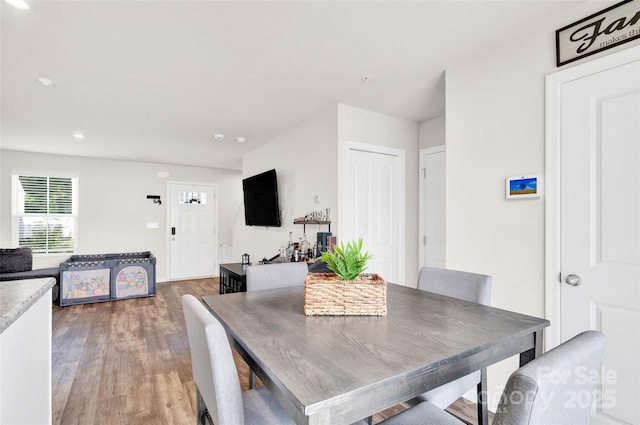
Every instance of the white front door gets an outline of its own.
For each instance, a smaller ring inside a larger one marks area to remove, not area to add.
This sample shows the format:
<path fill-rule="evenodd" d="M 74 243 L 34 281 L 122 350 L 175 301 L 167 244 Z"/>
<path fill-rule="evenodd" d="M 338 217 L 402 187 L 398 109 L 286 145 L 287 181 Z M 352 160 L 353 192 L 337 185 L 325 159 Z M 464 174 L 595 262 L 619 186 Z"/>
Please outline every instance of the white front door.
<path fill-rule="evenodd" d="M 401 158 L 397 154 L 374 152 L 367 150 L 351 148 L 348 152 L 347 179 L 345 191 L 347 201 L 344 216 L 344 227 L 340 226 L 342 235 L 339 239 L 345 242 L 362 238 L 364 249 L 374 254 L 366 272 L 377 273 L 389 282 L 404 283 L 404 262 L 402 256 L 404 241 L 404 231 L 400 213 L 404 202 Z"/>
<path fill-rule="evenodd" d="M 562 83 L 559 92 L 561 98 L 559 131 L 560 191 L 560 239 L 558 272 L 556 281 L 559 286 L 560 312 L 559 341 L 563 342 L 588 328 L 602 331 L 608 338 L 603 364 L 602 384 L 595 398 L 597 404 L 590 424 L 640 424 L 640 369 L 638 360 L 640 351 L 640 59 L 629 63 L 612 65 L 609 69 L 598 70 Z M 586 395 L 576 394 L 568 403 L 584 403 Z"/>
<path fill-rule="evenodd" d="M 445 183 L 446 175 L 446 165 L 445 148 L 441 147 L 425 149 L 420 152 L 421 186 L 420 190 L 421 198 L 421 214 L 423 223 L 422 248 L 422 254 L 421 265 L 432 267 L 445 268 L 446 236 L 446 187 Z"/>
<path fill-rule="evenodd" d="M 213 276 L 217 267 L 215 212 L 215 203 L 216 197 L 214 185 L 170 183 L 170 278 L 174 280 Z"/>

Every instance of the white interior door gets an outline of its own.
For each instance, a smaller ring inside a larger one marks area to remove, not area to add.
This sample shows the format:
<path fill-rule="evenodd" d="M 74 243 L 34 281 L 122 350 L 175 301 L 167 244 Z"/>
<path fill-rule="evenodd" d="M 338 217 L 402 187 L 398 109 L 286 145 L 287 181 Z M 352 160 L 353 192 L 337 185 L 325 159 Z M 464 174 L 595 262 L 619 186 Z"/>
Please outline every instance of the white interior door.
<path fill-rule="evenodd" d="M 344 219 L 345 226 L 340 228 L 342 235 L 337 242 L 362 238 L 364 249 L 372 253 L 373 257 L 366 272 L 379 273 L 387 282 L 404 283 L 404 261 L 401 262 L 404 243 L 404 231 L 400 218 L 403 202 L 402 160 L 398 155 L 355 149 L 348 149 L 348 156 L 346 194 L 347 204 Z"/>
<path fill-rule="evenodd" d="M 422 266 L 445 268 L 446 264 L 446 207 L 445 203 L 446 199 L 446 168 L 445 146 L 421 150 L 420 158 L 421 178 L 421 201 L 420 205 L 423 224 L 422 245 Z"/>
<path fill-rule="evenodd" d="M 604 371 L 601 389 L 596 398 L 597 408 L 592 419 L 591 424 L 640 424 L 640 370 L 638 361 L 640 350 L 640 60 L 565 82 L 560 90 L 562 95 L 560 140 L 561 174 L 561 241 L 560 254 L 561 316 L 560 337 L 562 342 L 587 329 L 599 330 L 607 335 L 608 341 L 603 363 Z"/>
<path fill-rule="evenodd" d="M 170 183 L 170 278 L 174 280 L 213 276 L 217 268 L 215 209 L 216 194 L 214 185 Z"/>

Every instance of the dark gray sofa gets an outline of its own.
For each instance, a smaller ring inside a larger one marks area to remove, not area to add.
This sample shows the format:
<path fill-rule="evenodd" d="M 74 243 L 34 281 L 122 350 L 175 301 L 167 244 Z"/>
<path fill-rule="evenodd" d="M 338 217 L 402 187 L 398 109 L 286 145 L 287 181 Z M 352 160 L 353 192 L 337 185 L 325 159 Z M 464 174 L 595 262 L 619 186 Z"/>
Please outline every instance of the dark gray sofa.
<path fill-rule="evenodd" d="M 56 285 L 52 288 L 52 302 L 58 301 L 59 293 L 60 272 L 59 267 L 38 269 L 32 270 L 33 257 L 31 248 L 13 248 L 11 249 L 0 249 L 0 281 L 5 281 L 53 277 L 56 281 Z"/>

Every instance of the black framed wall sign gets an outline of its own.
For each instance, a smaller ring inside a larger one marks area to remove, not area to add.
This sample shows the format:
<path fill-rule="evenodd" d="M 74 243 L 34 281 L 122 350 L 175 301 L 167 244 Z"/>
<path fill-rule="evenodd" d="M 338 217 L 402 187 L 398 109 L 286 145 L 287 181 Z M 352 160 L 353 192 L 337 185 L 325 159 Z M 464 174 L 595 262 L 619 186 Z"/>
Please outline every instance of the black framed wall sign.
<path fill-rule="evenodd" d="M 640 38 L 640 0 L 625 0 L 594 14 L 562 28 L 556 31 L 556 62 L 558 67 L 621 44 Z"/>

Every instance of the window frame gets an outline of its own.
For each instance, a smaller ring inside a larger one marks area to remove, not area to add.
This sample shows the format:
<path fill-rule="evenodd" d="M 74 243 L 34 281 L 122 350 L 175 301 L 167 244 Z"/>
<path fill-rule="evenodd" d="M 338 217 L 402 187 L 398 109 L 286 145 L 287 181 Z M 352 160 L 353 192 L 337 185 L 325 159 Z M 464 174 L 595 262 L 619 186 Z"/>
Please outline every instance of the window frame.
<path fill-rule="evenodd" d="M 78 212 L 79 184 L 78 176 L 64 173 L 47 173 L 28 171 L 13 171 L 11 175 L 12 221 L 12 244 L 16 247 L 29 247 L 29 245 L 20 245 L 20 219 L 23 217 L 42 217 L 46 220 L 52 218 L 72 218 L 73 222 L 72 231 L 73 248 L 69 250 L 63 250 L 46 247 L 43 251 L 32 247 L 34 256 L 55 256 L 73 254 L 78 253 L 78 224 L 79 216 Z M 35 213 L 19 212 L 24 209 L 25 205 L 20 202 L 18 190 L 20 187 L 20 177 L 38 177 L 47 179 L 46 185 L 47 209 L 49 209 L 50 197 L 50 179 L 71 179 L 71 214 L 61 213 Z"/>

